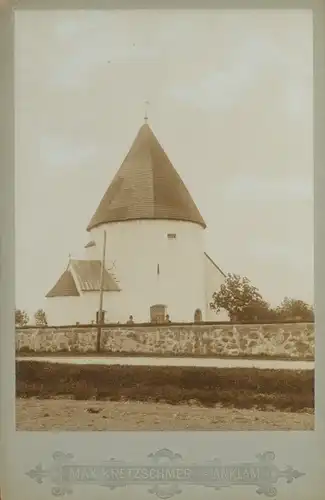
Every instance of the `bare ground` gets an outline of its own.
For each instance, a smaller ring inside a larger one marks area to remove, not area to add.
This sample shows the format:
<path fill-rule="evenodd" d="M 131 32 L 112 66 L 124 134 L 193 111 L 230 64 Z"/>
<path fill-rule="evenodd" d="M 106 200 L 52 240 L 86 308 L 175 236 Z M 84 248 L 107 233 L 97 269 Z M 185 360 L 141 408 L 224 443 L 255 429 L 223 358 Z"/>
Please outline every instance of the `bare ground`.
<path fill-rule="evenodd" d="M 207 408 L 194 405 L 173 405 L 158 403 L 95 401 L 79 401 L 64 399 L 41 400 L 31 398 L 29 399 L 16 399 L 16 425 L 18 431 L 50 431 L 54 430 L 69 431 L 122 431 L 201 430 L 219 430 L 223 431 L 238 430 L 314 430 L 314 415 L 310 409 L 303 413 L 290 413 L 278 411 L 263 411 L 252 409 L 231 409 L 218 406 L 214 408 Z"/>

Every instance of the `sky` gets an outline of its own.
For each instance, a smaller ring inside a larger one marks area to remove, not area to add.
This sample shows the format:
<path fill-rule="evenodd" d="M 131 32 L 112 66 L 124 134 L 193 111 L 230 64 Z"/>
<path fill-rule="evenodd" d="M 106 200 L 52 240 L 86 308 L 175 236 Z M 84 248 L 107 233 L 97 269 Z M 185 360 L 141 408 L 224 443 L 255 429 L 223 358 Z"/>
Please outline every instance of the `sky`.
<path fill-rule="evenodd" d="M 69 257 L 80 257 L 88 240 L 87 225 L 143 122 L 147 99 L 149 124 L 190 192 L 208 226 L 205 237 L 207 252 L 223 271 L 247 276 L 271 305 L 278 305 L 286 295 L 313 303 L 313 90 L 312 11 L 276 10 L 155 11 L 20 11 L 15 14 L 15 170 L 16 307 L 32 313 L 44 306 L 44 298 L 67 266 Z"/>

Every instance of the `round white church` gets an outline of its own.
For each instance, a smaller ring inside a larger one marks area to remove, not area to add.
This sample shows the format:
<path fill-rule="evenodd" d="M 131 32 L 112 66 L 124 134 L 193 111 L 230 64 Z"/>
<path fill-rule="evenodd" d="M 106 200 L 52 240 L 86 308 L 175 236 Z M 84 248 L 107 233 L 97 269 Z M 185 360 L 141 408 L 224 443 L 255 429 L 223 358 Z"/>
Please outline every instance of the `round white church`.
<path fill-rule="evenodd" d="M 134 323 L 161 322 L 167 320 L 174 322 L 185 322 L 229 320 L 225 312 L 217 314 L 208 307 L 213 293 L 218 290 L 226 277 L 204 250 L 204 232 L 206 225 L 190 194 L 149 126 L 146 122 L 140 129 L 127 155 L 103 197 L 87 228 L 90 236 L 83 260 L 71 259 L 67 268 L 55 285 L 46 295 L 46 314 L 49 325 L 89 324 L 95 322 L 100 300 L 101 289 L 105 323 L 126 323 L 132 315 Z M 104 240 L 106 239 L 104 276 L 101 281 L 101 271 Z"/>

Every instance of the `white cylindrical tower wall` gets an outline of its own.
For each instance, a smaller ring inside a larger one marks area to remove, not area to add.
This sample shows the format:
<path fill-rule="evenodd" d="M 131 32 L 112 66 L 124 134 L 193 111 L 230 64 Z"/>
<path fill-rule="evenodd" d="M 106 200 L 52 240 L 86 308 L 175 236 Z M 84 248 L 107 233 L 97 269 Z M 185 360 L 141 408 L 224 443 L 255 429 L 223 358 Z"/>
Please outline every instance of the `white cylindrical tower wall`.
<path fill-rule="evenodd" d="M 204 320 L 205 308 L 204 237 L 204 230 L 200 225 L 188 222 L 165 220 L 140 220 L 104 224 L 91 230 L 90 239 L 96 242 L 97 251 L 103 247 L 104 229 L 107 235 L 106 258 L 106 265 L 109 270 L 115 263 L 112 272 L 115 276 L 121 289 L 118 299 L 118 310 L 114 316 L 122 322 L 132 314 L 135 322 L 150 322 L 150 306 L 157 304 L 163 304 L 167 306 L 167 312 L 173 322 L 190 322 L 194 320 L 195 309 L 201 309 Z"/>
<path fill-rule="evenodd" d="M 102 256 L 100 251 L 96 245 L 95 243 L 94 245 L 88 246 L 84 248 L 84 258 L 87 260 L 95 260 L 102 259 Z"/>

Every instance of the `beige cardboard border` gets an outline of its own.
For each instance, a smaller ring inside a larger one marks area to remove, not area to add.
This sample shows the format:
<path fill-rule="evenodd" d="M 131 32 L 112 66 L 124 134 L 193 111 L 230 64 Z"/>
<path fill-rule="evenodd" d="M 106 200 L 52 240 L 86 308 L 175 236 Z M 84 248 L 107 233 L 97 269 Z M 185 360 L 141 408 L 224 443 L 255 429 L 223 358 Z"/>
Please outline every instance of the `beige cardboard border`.
<path fill-rule="evenodd" d="M 304 1 L 233 0 L 215 1 L 210 0 L 142 1 L 133 0 L 113 1 L 95 0 L 91 3 L 83 0 L 36 0 L 16 1 L 9 6 L 9 0 L 0 0 L 0 123 L 0 191 L 0 239 L 1 265 L 0 272 L 1 286 L 0 290 L 1 396 L 1 481 L 2 497 L 9 500 L 16 498 L 36 499 L 52 498 L 50 484 L 38 485 L 24 474 L 39 462 L 47 463 L 56 450 L 73 453 L 77 461 L 101 461 L 113 457 L 131 462 L 145 459 L 148 454 L 162 448 L 168 448 L 181 454 L 185 460 L 201 463 L 218 456 L 224 463 L 254 460 L 255 454 L 268 450 L 274 450 L 280 466 L 289 464 L 307 475 L 291 484 L 279 483 L 277 498 L 318 499 L 323 498 L 325 464 L 324 449 L 325 400 L 320 396 L 324 390 L 325 368 L 322 358 L 325 352 L 325 340 L 321 325 L 325 324 L 325 296 L 324 292 L 325 272 L 324 258 L 325 250 L 325 226 L 321 220 L 325 210 L 325 197 L 321 195 L 325 185 L 324 154 L 324 91 L 325 85 L 324 0 Z M 314 9 L 315 138 L 314 142 L 315 172 L 315 285 L 317 326 L 316 341 L 316 430 L 311 432 L 239 432 L 127 433 L 20 433 L 15 431 L 14 406 L 15 377 L 14 371 L 14 162 L 13 29 L 13 5 L 15 9 L 63 9 L 156 8 L 202 8 L 251 9 L 258 8 L 281 9 Z M 112 492 L 103 487 L 77 486 L 70 498 L 94 497 L 106 498 L 108 494 L 117 499 L 128 497 L 141 498 L 156 498 L 141 487 L 122 488 Z M 254 495 L 254 490 L 230 488 L 219 492 L 192 486 L 186 488 L 179 498 L 195 498 L 203 493 L 209 499 L 219 494 L 226 498 Z"/>

